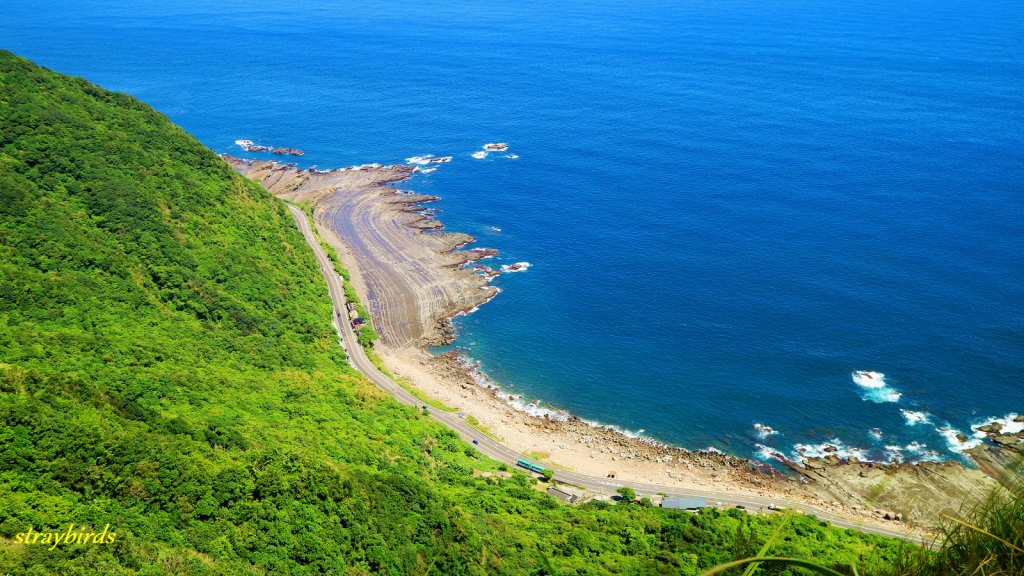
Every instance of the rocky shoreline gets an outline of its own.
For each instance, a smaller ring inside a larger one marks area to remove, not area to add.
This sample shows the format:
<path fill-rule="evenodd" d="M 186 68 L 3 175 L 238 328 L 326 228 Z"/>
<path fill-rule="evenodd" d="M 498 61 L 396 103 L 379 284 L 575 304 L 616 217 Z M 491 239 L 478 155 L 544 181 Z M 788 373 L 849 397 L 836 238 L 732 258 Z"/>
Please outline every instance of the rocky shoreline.
<path fill-rule="evenodd" d="M 441 198 L 397 189 L 393 185 L 407 179 L 420 169 L 414 166 L 369 164 L 329 170 L 300 169 L 294 164 L 222 156 L 245 176 L 259 180 L 269 192 L 289 201 L 312 204 L 317 228 L 342 257 L 352 276 L 352 283 L 369 309 L 385 346 L 392 348 L 437 346 L 451 343 L 455 336 L 451 321 L 454 316 L 471 311 L 496 296 L 499 291 L 488 283 L 502 272 L 479 263 L 483 259 L 497 256 L 497 249 L 480 247 L 465 248 L 477 240 L 471 235 L 447 231 L 429 205 Z"/>
<path fill-rule="evenodd" d="M 977 430 L 985 433 L 989 443 L 983 443 L 965 451 L 982 471 L 1008 488 L 1024 486 L 1024 415 L 1018 415 L 1013 420 L 1013 424 L 1019 424 L 1022 429 L 1013 433 L 1006 433 L 1004 424 L 998 422 L 994 422 L 978 427 Z"/>
<path fill-rule="evenodd" d="M 445 396 L 442 401 L 473 414 L 491 414 L 491 419 L 480 421 L 497 434 L 515 437 L 515 427 L 551 446 L 564 447 L 561 457 L 553 456 L 551 461 L 582 471 L 617 470 L 619 477 L 670 485 L 721 486 L 747 493 L 795 500 L 840 514 L 889 525 L 893 523 L 929 528 L 940 525 L 946 516 L 956 515 L 964 505 L 979 500 L 997 485 L 984 473 L 956 462 L 932 462 L 885 464 L 830 457 L 810 458 L 800 463 L 780 457 L 786 474 L 764 463 L 709 450 L 690 450 L 627 434 L 612 427 L 596 425 L 564 413 L 532 415 L 517 404 L 519 398 L 481 378 L 474 367 L 453 351 L 442 355 L 417 359 L 436 379 L 457 387 L 460 393 Z M 530 441 L 520 438 L 517 448 L 529 452 Z"/>
<path fill-rule="evenodd" d="M 476 418 L 482 426 L 514 448 L 567 468 L 596 475 L 615 473 L 619 478 L 670 486 L 704 488 L 727 487 L 730 491 L 796 500 L 844 515 L 882 524 L 897 522 L 936 527 L 945 515 L 955 514 L 963 503 L 977 500 L 995 485 L 983 472 L 956 463 L 882 464 L 843 460 L 833 456 L 796 462 L 779 457 L 787 473 L 762 463 L 710 450 L 686 450 L 587 422 L 568 414 L 535 410 L 487 380 L 474 367 L 454 353 L 432 356 L 424 348 L 453 342 L 455 334 L 450 318 L 471 311 L 499 293 L 488 281 L 502 272 L 478 263 L 499 253 L 491 248 L 464 248 L 476 239 L 465 234 L 447 232 L 426 204 L 439 199 L 388 187 L 410 177 L 417 168 L 403 165 L 385 166 L 374 164 L 333 170 L 299 169 L 294 165 L 225 157 L 234 167 L 286 200 L 312 203 L 318 230 L 339 252 L 363 301 L 369 305 L 376 329 L 385 337 L 379 351 L 388 367 L 431 396 Z M 1006 477 L 1010 462 L 1004 447 L 993 452 L 987 444 L 971 454 L 985 472 Z M 526 270 L 528 262 L 503 267 L 506 272 Z"/>

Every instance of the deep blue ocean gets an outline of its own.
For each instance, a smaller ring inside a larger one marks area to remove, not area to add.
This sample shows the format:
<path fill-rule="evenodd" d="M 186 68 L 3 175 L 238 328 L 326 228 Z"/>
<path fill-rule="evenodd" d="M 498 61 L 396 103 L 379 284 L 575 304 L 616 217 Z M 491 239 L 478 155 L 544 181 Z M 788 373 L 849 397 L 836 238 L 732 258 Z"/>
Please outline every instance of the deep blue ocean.
<path fill-rule="evenodd" d="M 397 163 L 416 154 L 454 155 L 455 160 L 402 186 L 442 197 L 440 217 L 449 229 L 471 233 L 501 253 L 490 265 L 530 262 L 529 270 L 498 278 L 503 294 L 459 322 L 458 342 L 495 381 L 528 400 L 676 444 L 757 457 L 765 445 L 792 455 L 797 444 L 820 450 L 824 441 L 875 459 L 957 459 L 952 435 L 988 418 L 1024 413 L 1024 4 L 1019 0 L 725 0 L 533 2 L 174 2 L 6 2 L 0 20 L 0 48 L 146 101 L 218 152 L 241 153 L 235 139 L 305 149 L 302 164 L 327 168 L 372 162 Z M 519 158 L 469 156 L 485 143 L 501 141 Z M 755 423 L 777 431 L 762 439 Z"/>

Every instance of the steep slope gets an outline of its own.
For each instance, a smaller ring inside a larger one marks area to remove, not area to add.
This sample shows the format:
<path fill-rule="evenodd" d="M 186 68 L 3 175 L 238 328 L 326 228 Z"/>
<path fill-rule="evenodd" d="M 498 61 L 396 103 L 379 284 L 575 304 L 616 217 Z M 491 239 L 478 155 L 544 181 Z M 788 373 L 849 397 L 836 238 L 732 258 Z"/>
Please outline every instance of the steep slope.
<path fill-rule="evenodd" d="M 123 574 L 688 573 L 757 549 L 781 521 L 714 511 L 696 515 L 637 506 L 560 506 L 520 474 L 505 474 L 448 431 L 390 400 L 347 366 L 330 325 L 330 307 L 320 273 L 285 207 L 158 113 L 133 98 L 43 69 L 7 52 L 0 52 L 0 574 Z M 903 544 L 828 528 L 811 518 L 788 519 L 778 553 L 799 553 L 839 564 L 858 558 L 883 559 Z M 24 544 L 27 528 L 37 531 L 107 530 L 117 537 L 104 543 Z"/>

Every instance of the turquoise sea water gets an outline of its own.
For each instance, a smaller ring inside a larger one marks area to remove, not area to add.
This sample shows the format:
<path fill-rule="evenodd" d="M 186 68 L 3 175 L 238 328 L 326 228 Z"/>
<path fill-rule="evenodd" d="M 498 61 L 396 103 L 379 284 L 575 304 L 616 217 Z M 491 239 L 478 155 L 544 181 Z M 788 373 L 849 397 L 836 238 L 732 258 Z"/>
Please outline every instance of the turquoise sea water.
<path fill-rule="evenodd" d="M 420 153 L 456 156 L 435 173 L 417 176 L 403 187 L 443 197 L 440 217 L 450 229 L 468 232 L 502 253 L 492 264 L 531 262 L 529 270 L 496 279 L 502 295 L 459 322 L 458 346 L 479 361 L 493 379 L 529 400 L 689 447 L 712 447 L 756 457 L 765 445 L 788 452 L 829 442 L 874 458 L 959 458 L 942 427 L 965 431 L 983 419 L 1024 412 L 1024 10 L 1020 1 L 721 1 L 539 3 L 403 2 L 392 3 L 308 2 L 133 3 L 55 2 L 6 6 L 0 21 L 0 46 L 52 68 L 139 96 L 218 152 L 236 152 L 235 138 L 305 149 L 303 164 L 325 168 L 370 162 L 392 163 Z M 508 141 L 519 158 L 470 158 L 484 142 Z M 762 439 L 755 422 L 778 431 Z"/>

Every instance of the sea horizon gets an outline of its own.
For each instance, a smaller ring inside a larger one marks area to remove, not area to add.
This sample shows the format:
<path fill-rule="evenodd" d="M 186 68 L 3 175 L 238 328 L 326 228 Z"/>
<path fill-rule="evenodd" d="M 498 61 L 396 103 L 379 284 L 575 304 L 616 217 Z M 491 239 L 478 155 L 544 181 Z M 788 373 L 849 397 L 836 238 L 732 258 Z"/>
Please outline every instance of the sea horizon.
<path fill-rule="evenodd" d="M 73 22 L 63 18 L 63 2 L 33 10 L 31 27 L 24 5 L 1 27 L 10 50 L 46 66 L 139 97 L 217 151 L 241 155 L 235 140 L 304 149 L 299 165 L 329 168 L 369 163 L 403 163 L 417 154 L 452 155 L 454 160 L 397 186 L 443 198 L 430 206 L 449 230 L 473 234 L 477 246 L 501 250 L 490 265 L 530 264 L 493 282 L 503 293 L 473 313 L 456 319 L 456 349 L 474 360 L 496 384 L 531 403 L 675 445 L 763 459 L 771 449 L 790 456 L 822 454 L 828 444 L 865 460 L 956 460 L 975 439 L 971 426 L 1024 413 L 1024 263 L 1024 126 L 1021 9 L 1008 1 L 968 9 L 967 2 L 809 4 L 794 2 L 657 3 L 635 11 L 622 2 L 596 2 L 580 10 L 532 5 L 479 8 L 410 2 L 386 14 L 367 6 L 306 2 L 297 10 L 235 3 L 210 8 L 181 3 L 123 11 L 86 4 Z M 508 153 L 472 157 L 487 142 L 509 142 Z"/>

